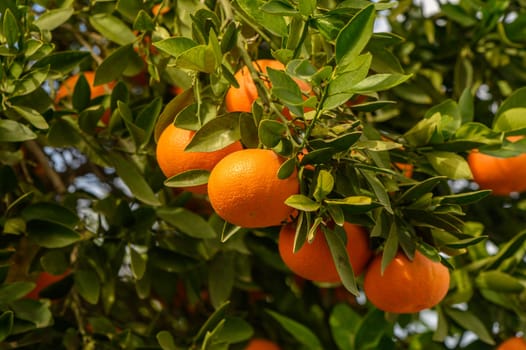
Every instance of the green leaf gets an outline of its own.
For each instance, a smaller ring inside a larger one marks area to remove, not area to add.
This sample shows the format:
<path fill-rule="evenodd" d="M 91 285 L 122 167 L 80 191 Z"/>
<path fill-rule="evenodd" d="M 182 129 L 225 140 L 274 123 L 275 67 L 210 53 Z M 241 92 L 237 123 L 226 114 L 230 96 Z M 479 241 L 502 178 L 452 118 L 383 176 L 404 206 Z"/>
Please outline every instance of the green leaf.
<path fill-rule="evenodd" d="M 229 299 L 233 289 L 236 278 L 235 256 L 233 252 L 229 252 L 227 251 L 216 255 L 210 263 L 208 271 L 208 283 L 210 295 L 210 300 L 212 304 L 217 310 L 223 303 Z"/>
<path fill-rule="evenodd" d="M 445 152 L 435 151 L 435 152 L 426 153 L 426 157 L 435 171 L 441 175 L 446 176 L 451 179 L 472 179 L 472 174 L 470 168 L 467 162 L 464 158 L 457 154 L 450 152 Z"/>
<path fill-rule="evenodd" d="M 31 69 L 28 73 L 24 75 L 19 79 L 15 81 L 15 89 L 12 96 L 21 96 L 30 94 L 36 90 L 41 87 L 41 86 L 48 77 L 49 67 L 48 66 L 44 67 Z"/>
<path fill-rule="evenodd" d="M 13 120 L 6 119 L 2 119 L 0 122 L 0 142 L 19 142 L 36 139 L 37 135 L 26 126 Z"/>
<path fill-rule="evenodd" d="M 184 52 L 199 45 L 198 43 L 191 39 L 186 37 L 172 37 L 170 38 L 154 42 L 153 45 L 156 48 L 176 58 Z"/>
<path fill-rule="evenodd" d="M 49 128 L 48 124 L 44 117 L 37 111 L 31 108 L 23 106 L 12 105 L 12 109 L 35 127 L 39 129 L 44 130 Z"/>
<path fill-rule="evenodd" d="M 78 66 L 85 59 L 90 56 L 90 52 L 78 51 L 61 51 L 59 52 L 55 52 L 43 58 L 34 64 L 34 68 L 40 68 L 49 66 L 49 71 L 50 75 L 49 78 L 57 79 L 68 73 Z"/>
<path fill-rule="evenodd" d="M 318 174 L 316 181 L 316 186 L 313 194 L 314 198 L 318 201 L 322 201 L 326 196 L 332 192 L 334 185 L 334 179 L 330 172 L 326 170 L 322 169 Z"/>
<path fill-rule="evenodd" d="M 34 289 L 36 285 L 32 282 L 12 282 L 10 283 L 5 283 L 0 286 L 0 299 L 4 303 L 8 303 L 21 298 L 26 295 Z"/>
<path fill-rule="evenodd" d="M 495 116 L 495 120 L 498 120 L 501 114 L 511 109 L 522 108 L 526 107 L 526 87 L 522 87 L 515 90 L 500 106 L 497 111 Z"/>
<path fill-rule="evenodd" d="M 99 300 L 101 290 L 101 286 L 99 278 L 96 272 L 92 270 L 84 270 L 80 269 L 75 271 L 74 277 L 75 283 L 75 287 L 78 292 L 82 297 L 86 301 L 91 304 L 97 304 Z"/>
<path fill-rule="evenodd" d="M 277 15 L 271 14 L 267 12 L 261 11 L 261 7 L 266 3 L 266 1 L 260 0 L 238 0 L 237 3 L 245 13 L 255 21 L 261 28 L 265 28 L 272 33 L 280 37 L 286 37 L 288 33 L 287 29 L 287 25 L 285 20 L 282 15 Z"/>
<path fill-rule="evenodd" d="M 211 171 L 205 170 L 195 169 L 197 170 L 189 170 L 173 176 L 169 178 L 164 181 L 164 185 L 168 187 L 182 188 L 186 187 L 190 187 L 202 185 L 208 183 L 208 179 Z"/>
<path fill-rule="evenodd" d="M 463 91 L 459 99 L 458 104 L 460 114 L 461 118 L 463 124 L 473 121 L 474 117 L 475 110 L 474 101 L 474 97 L 467 86 Z"/>
<path fill-rule="evenodd" d="M 389 335 L 392 325 L 387 321 L 383 311 L 371 307 L 359 325 L 359 328 L 356 334 L 354 345 L 354 349 L 384 349 L 378 345 L 384 335 Z"/>
<path fill-rule="evenodd" d="M 482 190 L 466 193 L 460 193 L 456 194 L 437 197 L 440 201 L 441 204 L 453 204 L 466 205 L 475 203 L 486 197 L 491 194 L 491 190 Z"/>
<path fill-rule="evenodd" d="M 241 318 L 237 317 L 227 316 L 224 323 L 223 327 L 216 333 L 215 339 L 217 342 L 236 343 L 241 342 L 248 339 L 252 337 L 254 333 L 254 331 L 251 325 Z"/>
<path fill-rule="evenodd" d="M 349 196 L 342 199 L 327 199 L 326 198 L 325 203 L 329 204 L 338 205 L 348 205 L 352 206 L 356 205 L 359 206 L 366 205 L 370 205 L 372 202 L 372 198 L 365 196 Z"/>
<path fill-rule="evenodd" d="M 482 321 L 469 311 L 465 310 L 459 310 L 451 308 L 445 308 L 444 310 L 446 314 L 458 324 L 464 328 L 473 332 L 484 342 L 491 345 L 495 345 L 495 342 L 492 337 L 489 331 L 487 330 Z"/>
<path fill-rule="evenodd" d="M 376 74 L 369 76 L 352 87 L 351 90 L 355 93 L 360 93 L 362 94 L 372 92 L 387 90 L 401 84 L 411 78 L 411 74 L 406 75 L 398 73 L 383 73 L 381 74 Z"/>
<path fill-rule="evenodd" d="M 526 118 L 523 117 L 526 113 L 526 107 L 518 107 L 514 108 L 508 109 L 498 114 L 494 121 L 493 130 L 500 132 L 508 132 L 518 130 L 526 129 Z"/>
<path fill-rule="evenodd" d="M 30 239 L 39 245 L 46 248 L 59 248 L 68 246 L 78 241 L 82 238 L 79 233 L 63 225 L 48 221 L 40 220 L 32 220 L 27 223 L 27 231 Z"/>
<path fill-rule="evenodd" d="M 381 267 L 381 274 L 383 274 L 385 270 L 395 257 L 399 250 L 398 228 L 395 222 L 393 221 L 390 226 L 389 233 L 385 242 L 382 254 Z"/>
<path fill-rule="evenodd" d="M 178 55 L 175 62 L 175 66 L 179 68 L 212 74 L 216 70 L 218 66 L 221 62 L 216 59 L 216 53 L 213 48 L 208 45 L 198 45 L 187 50 Z"/>
<path fill-rule="evenodd" d="M 349 64 L 351 64 L 367 45 L 373 33 L 374 22 L 375 18 L 375 9 L 373 3 L 358 12 L 353 17 L 340 32 L 336 40 L 336 47 L 335 52 L 336 62 L 339 66 L 344 67 Z"/>
<path fill-rule="evenodd" d="M 161 205 L 151 188 L 137 168 L 134 163 L 131 162 L 116 153 L 109 153 L 107 156 L 115 168 L 117 173 L 135 196 L 141 201 L 146 204 L 154 206 Z"/>
<path fill-rule="evenodd" d="M 134 30 L 143 31 L 154 31 L 155 29 L 155 23 L 152 18 L 146 11 L 142 10 L 140 10 L 135 19 L 133 23 L 133 28 Z"/>
<path fill-rule="evenodd" d="M 281 165 L 278 170 L 278 174 L 277 175 L 279 179 L 286 179 L 290 177 L 294 172 L 296 169 L 296 161 L 294 158 L 290 158 L 281 164 Z"/>
<path fill-rule="evenodd" d="M 19 35 L 19 29 L 18 25 L 17 20 L 13 13 L 10 9 L 6 9 L 3 15 L 3 23 L 2 29 L 3 35 L 6 41 L 9 48 L 14 48 L 18 41 Z"/>
<path fill-rule="evenodd" d="M 427 145 L 438 128 L 441 121 L 441 116 L 438 112 L 432 116 L 421 120 L 417 123 L 409 130 L 404 134 L 405 139 L 413 146 L 420 146 Z"/>
<path fill-rule="evenodd" d="M 13 327 L 14 319 L 14 315 L 12 311 L 4 311 L 0 316 L 0 342 L 2 342 L 11 334 Z"/>
<path fill-rule="evenodd" d="M 163 130 L 170 124 L 174 122 L 174 116 L 178 115 L 180 112 L 193 103 L 193 89 L 189 89 L 178 95 L 169 102 L 166 105 L 160 115 L 155 126 L 154 133 L 154 138 L 156 142 L 157 142 Z"/>
<path fill-rule="evenodd" d="M 331 332 L 334 340 L 340 350 L 344 350 L 353 349 L 354 339 L 359 328 L 362 318 L 356 311 L 347 304 L 340 303 L 335 305 L 331 312 L 329 319 L 329 324 L 331 328 Z"/>
<path fill-rule="evenodd" d="M 392 209 L 389 196 L 386 189 L 382 183 L 378 178 L 375 173 L 369 170 L 361 169 L 361 172 L 377 197 L 378 201 L 383 205 L 388 212 L 392 213 Z"/>
<path fill-rule="evenodd" d="M 156 212 L 159 217 L 189 236 L 200 239 L 208 239 L 217 237 L 216 233 L 207 221 L 197 214 L 196 214 L 191 211 L 181 207 L 172 208 L 168 207 L 161 207 Z"/>
<path fill-rule="evenodd" d="M 441 182 L 445 181 L 447 178 L 443 176 L 434 176 L 436 177 L 429 178 L 421 182 L 414 185 L 407 190 L 399 197 L 398 202 L 408 202 L 416 200 L 423 196 L 425 194 L 429 192 Z"/>
<path fill-rule="evenodd" d="M 320 203 L 316 202 L 304 195 L 300 194 L 294 194 L 296 195 L 292 195 L 285 200 L 285 204 L 296 209 L 308 212 L 317 211 L 320 207 Z"/>
<path fill-rule="evenodd" d="M 202 326 L 199 330 L 194 338 L 194 341 L 200 341 L 204 338 L 206 334 L 214 329 L 224 318 L 228 307 L 229 307 L 230 303 L 231 302 L 227 301 L 218 307 L 216 309 L 209 317 Z"/>
<path fill-rule="evenodd" d="M 475 282 L 479 288 L 485 289 L 489 289 L 497 292 L 510 293 L 521 293 L 525 288 L 524 284 L 520 279 L 516 278 L 511 275 L 501 271 L 495 270 L 489 271 L 483 271 L 478 274 L 475 279 Z"/>
<path fill-rule="evenodd" d="M 79 222 L 79 219 L 75 212 L 59 204 L 52 202 L 37 202 L 26 207 L 21 211 L 21 215 L 26 221 L 37 220 L 46 221 L 56 223 L 67 227 L 72 228 Z"/>
<path fill-rule="evenodd" d="M 222 149 L 232 144 L 241 138 L 239 126 L 239 113 L 230 113 L 225 116 L 212 119 L 201 127 L 194 135 L 190 143 L 186 146 L 185 151 L 190 152 L 210 152 Z"/>
<path fill-rule="evenodd" d="M 324 231 L 325 237 L 331 253 L 336 268 L 344 286 L 350 292 L 358 297 L 359 293 L 353 269 L 351 265 L 345 242 L 342 240 L 341 235 L 336 231 L 340 230 L 342 234 L 345 234 L 343 228 L 337 225 L 334 232 Z"/>
<path fill-rule="evenodd" d="M 132 44 L 128 44 L 120 47 L 115 50 L 108 55 L 97 68 L 94 81 L 94 86 L 99 85 L 117 80 L 125 69 L 127 68 L 130 56 L 137 55 L 133 49 Z"/>
<path fill-rule="evenodd" d="M 313 15 L 316 9 L 317 4 L 317 0 L 299 0 L 298 5 L 299 11 L 301 15 L 305 16 L 309 16 Z"/>
<path fill-rule="evenodd" d="M 161 332 L 157 333 L 156 338 L 159 344 L 163 350 L 178 350 L 178 349 L 175 344 L 175 342 L 170 332 L 166 331 L 159 331 Z"/>
<path fill-rule="evenodd" d="M 51 31 L 55 29 L 64 23 L 67 22 L 74 12 L 74 7 L 66 7 L 50 10 L 48 10 L 38 17 L 33 23 L 41 29 L 39 30 L 47 30 Z"/>
<path fill-rule="evenodd" d="M 288 332 L 300 343 L 304 345 L 306 349 L 310 349 L 315 350 L 322 349 L 321 343 L 317 336 L 312 331 L 302 324 L 294 320 L 284 316 L 274 311 L 270 310 L 265 311 L 271 316 Z"/>
<path fill-rule="evenodd" d="M 265 119 L 259 124 L 258 133 L 259 138 L 262 144 L 270 148 L 277 146 L 280 142 L 282 137 L 283 137 L 287 130 L 287 126 L 280 122 L 275 120 Z"/>
<path fill-rule="evenodd" d="M 161 97 L 157 97 L 144 107 L 139 113 L 136 120 L 136 125 L 145 131 L 144 135 L 144 139 L 141 145 L 141 148 L 145 148 L 149 143 L 153 134 L 156 122 L 160 114 L 163 104 Z"/>
<path fill-rule="evenodd" d="M 137 251 L 134 247 L 130 247 L 130 256 L 131 268 L 133 275 L 135 279 L 139 280 L 143 277 L 146 270 L 146 267 L 148 255 L 145 253 L 141 253 Z"/>
<path fill-rule="evenodd" d="M 53 316 L 50 310 L 48 305 L 39 302 L 34 300 L 28 299 L 24 299 L 22 300 L 18 300 L 14 302 L 10 305 L 16 316 L 16 319 L 28 321 L 35 325 L 38 328 L 42 328 L 47 327 L 51 325 L 53 321 Z"/>
<path fill-rule="evenodd" d="M 132 31 L 123 21 L 116 17 L 106 13 L 99 13 L 89 17 L 89 21 L 92 26 L 101 34 L 107 39 L 116 43 L 120 45 L 127 45 L 133 43 L 136 39 L 136 37 Z"/>

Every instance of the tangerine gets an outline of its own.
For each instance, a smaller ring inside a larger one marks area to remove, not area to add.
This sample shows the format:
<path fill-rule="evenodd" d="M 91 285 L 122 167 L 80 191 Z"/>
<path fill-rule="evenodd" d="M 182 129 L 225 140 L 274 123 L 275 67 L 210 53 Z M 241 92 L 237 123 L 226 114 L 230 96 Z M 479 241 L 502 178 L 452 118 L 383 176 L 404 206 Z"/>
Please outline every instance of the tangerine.
<path fill-rule="evenodd" d="M 275 343 L 269 340 L 260 338 L 254 338 L 249 342 L 245 348 L 245 350 L 280 350 L 280 347 Z"/>
<path fill-rule="evenodd" d="M 526 191 L 526 153 L 514 157 L 502 158 L 489 155 L 482 153 L 477 150 L 473 150 L 468 156 L 467 160 L 473 175 L 473 180 L 478 184 L 481 189 L 491 189 L 493 194 L 501 196 L 506 196 L 513 192 L 522 192 Z M 514 142 L 522 138 L 522 136 L 510 137 L 507 139 Z"/>
<path fill-rule="evenodd" d="M 526 341 L 524 338 L 520 337 L 513 337 L 508 339 L 503 342 L 498 346 L 497 350 L 526 350 Z"/>
<path fill-rule="evenodd" d="M 58 275 L 54 275 L 47 272 L 43 271 L 39 274 L 35 282 L 36 284 L 35 288 L 25 295 L 25 298 L 29 299 L 38 300 L 40 292 L 49 286 L 55 283 L 60 281 L 69 275 L 70 271 L 68 270 L 63 273 Z"/>
<path fill-rule="evenodd" d="M 239 89 L 233 86 L 229 88 L 226 94 L 225 99 L 226 110 L 229 112 L 251 112 L 252 104 L 259 96 L 255 83 L 247 66 L 245 66 L 237 71 L 234 76 L 239 85 Z M 261 73 L 266 74 L 268 67 L 278 70 L 284 70 L 285 66 L 280 62 L 273 59 L 259 59 L 252 62 L 256 70 Z M 296 81 L 299 85 L 301 90 L 306 91 L 310 91 L 311 89 L 309 85 L 303 81 L 296 79 Z M 270 88 L 270 81 L 264 81 L 265 87 Z"/>
<path fill-rule="evenodd" d="M 296 170 L 287 179 L 279 179 L 277 175 L 279 168 L 285 160 L 273 151 L 265 149 L 245 149 L 230 154 L 218 162 L 210 174 L 208 182 L 208 193 L 211 204 L 217 214 L 225 220 L 238 226 L 249 228 L 265 227 L 279 225 L 293 213 L 294 209 L 285 204 L 285 200 L 290 196 L 299 192 L 299 183 Z"/>
<path fill-rule="evenodd" d="M 441 301 L 447 293 L 449 287 L 450 277 L 448 269 L 440 263 L 433 261 L 416 251 L 411 262 L 403 252 L 398 252 L 382 274 L 381 269 L 382 255 L 376 256 L 366 270 L 364 282 L 364 293 L 374 306 L 384 311 L 394 313 L 413 313 L 433 307 Z"/>
<path fill-rule="evenodd" d="M 280 255 L 287 266 L 296 274 L 306 279 L 319 282 L 340 282 L 341 280 L 333 260 L 331 252 L 321 229 L 318 229 L 312 242 L 305 242 L 299 250 L 295 253 L 293 251 L 296 228 L 296 224 L 288 224 L 283 226 L 280 232 L 278 244 Z M 345 222 L 343 226 L 347 236 L 346 248 L 353 271 L 356 276 L 361 275 L 372 255 L 369 245 L 368 236 L 364 229 L 359 226 Z"/>
<path fill-rule="evenodd" d="M 243 149 L 242 144 L 238 141 L 221 149 L 210 152 L 186 152 L 185 149 L 192 139 L 196 131 L 188 130 L 176 127 L 174 124 L 171 124 L 163 130 L 157 144 L 156 153 L 157 162 L 163 173 L 168 178 L 186 171 L 202 169 L 210 171 L 222 158 L 231 153 Z M 184 189 L 194 193 L 203 194 L 207 192 L 207 184 L 196 186 L 186 187 Z"/>

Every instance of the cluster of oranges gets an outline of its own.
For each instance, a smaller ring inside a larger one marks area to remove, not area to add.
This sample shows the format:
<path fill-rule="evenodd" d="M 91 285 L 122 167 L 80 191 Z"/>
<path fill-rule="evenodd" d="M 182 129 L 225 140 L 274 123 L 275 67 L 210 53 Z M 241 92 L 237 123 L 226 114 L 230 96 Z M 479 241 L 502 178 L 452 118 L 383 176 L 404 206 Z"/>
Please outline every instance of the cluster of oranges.
<path fill-rule="evenodd" d="M 171 124 L 160 135 L 156 152 L 158 163 L 165 176 L 170 177 L 189 170 L 204 169 L 210 171 L 207 185 L 185 188 L 195 193 L 207 194 L 211 205 L 217 214 L 225 220 L 240 227 L 255 228 L 281 226 L 278 244 L 281 257 L 287 266 L 296 274 L 306 279 L 319 282 L 337 283 L 341 281 L 324 235 L 328 234 L 319 229 L 311 242 L 305 242 L 298 252 L 293 252 L 297 224 L 292 219 L 295 210 L 284 203 L 289 196 L 299 193 L 300 185 L 296 171 L 283 180 L 276 175 L 285 160 L 270 149 L 244 149 L 241 143 L 236 142 L 222 149 L 211 152 L 184 152 L 195 132 L 179 128 Z M 432 307 L 442 300 L 449 288 L 449 271 L 444 265 L 429 259 L 417 251 L 411 261 L 405 254 L 399 252 L 382 274 L 381 269 L 381 256 L 374 257 L 369 245 L 369 237 L 363 228 L 346 222 L 343 227 L 347 235 L 346 247 L 351 265 L 356 276 L 365 271 L 364 290 L 370 301 L 384 311 L 396 313 L 411 313 Z M 246 66 L 235 74 L 240 88 L 230 88 L 225 97 L 227 111 L 250 111 L 252 104 L 258 97 L 258 91 Z M 267 67 L 283 69 L 282 63 L 270 60 L 259 60 L 254 63 L 254 67 L 261 72 L 265 72 Z"/>

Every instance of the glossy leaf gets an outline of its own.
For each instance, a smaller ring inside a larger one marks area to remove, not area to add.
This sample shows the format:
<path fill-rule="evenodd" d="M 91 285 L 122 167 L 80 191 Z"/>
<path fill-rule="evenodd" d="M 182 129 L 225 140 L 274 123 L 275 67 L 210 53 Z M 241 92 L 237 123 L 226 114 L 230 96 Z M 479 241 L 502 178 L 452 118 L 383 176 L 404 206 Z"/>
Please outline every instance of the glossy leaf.
<path fill-rule="evenodd" d="M 80 234 L 73 230 L 65 226 L 48 221 L 40 220 L 32 220 L 27 223 L 27 231 L 31 240 L 43 247 L 50 248 L 59 248 L 68 246 L 80 240 L 81 238 Z"/>
<path fill-rule="evenodd" d="M 350 261 L 345 242 L 341 239 L 340 235 L 335 231 L 344 229 L 337 225 L 334 232 L 324 232 L 326 240 L 330 250 L 336 268 L 344 286 L 348 291 L 358 297 L 359 293 L 353 269 Z"/>
<path fill-rule="evenodd" d="M 112 41 L 120 45 L 125 45 L 133 43 L 136 39 L 136 38 L 131 29 L 121 20 L 119 18 L 109 14 L 103 13 L 99 13 L 101 14 L 96 14 L 89 17 L 89 21 L 92 26 L 107 39 Z"/>
<path fill-rule="evenodd" d="M 267 313 L 273 318 L 291 335 L 299 342 L 304 345 L 306 349 L 310 349 L 314 350 L 318 349 L 322 349 L 320 341 L 316 335 L 312 331 L 302 324 L 296 321 L 271 310 L 266 310 Z"/>
<path fill-rule="evenodd" d="M 375 16 L 375 10 L 374 5 L 371 4 L 358 12 L 346 25 L 340 32 L 336 40 L 336 46 L 335 57 L 338 64 L 343 67 L 353 62 L 355 58 L 359 55 L 366 46 L 372 35 Z"/>
<path fill-rule="evenodd" d="M 213 238 L 217 236 L 216 233 L 208 223 L 200 216 L 186 209 L 179 207 L 175 208 L 160 208 L 156 211 L 158 216 L 184 233 L 192 237 L 202 239 Z"/>
<path fill-rule="evenodd" d="M 14 315 L 12 311 L 4 311 L 0 316 L 0 341 L 4 341 L 10 334 L 12 332 L 14 320 Z"/>
<path fill-rule="evenodd" d="M 38 26 L 42 30 L 49 30 L 51 31 L 57 28 L 64 23 L 68 21 L 74 12 L 74 7 L 67 7 L 51 10 L 45 12 L 39 17 L 35 20 L 34 24 Z"/>

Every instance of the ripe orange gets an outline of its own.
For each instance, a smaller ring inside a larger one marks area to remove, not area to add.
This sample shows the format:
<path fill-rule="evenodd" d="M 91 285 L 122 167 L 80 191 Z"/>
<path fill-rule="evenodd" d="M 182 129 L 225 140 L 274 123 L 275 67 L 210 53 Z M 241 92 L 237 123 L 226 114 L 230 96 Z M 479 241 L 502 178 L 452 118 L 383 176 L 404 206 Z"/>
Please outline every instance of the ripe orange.
<path fill-rule="evenodd" d="M 246 348 L 245 346 L 245 350 L 280 350 L 280 347 L 275 343 L 269 340 L 260 338 L 253 338 L 248 344 Z"/>
<path fill-rule="evenodd" d="M 396 162 L 394 164 L 396 168 L 403 172 L 404 176 L 408 178 L 411 178 L 413 174 L 413 168 L 414 168 L 412 164 L 404 163 L 400 163 Z"/>
<path fill-rule="evenodd" d="M 93 71 L 86 71 L 81 73 L 73 75 L 66 79 L 59 88 L 56 93 L 54 102 L 57 106 L 61 100 L 72 95 L 74 91 L 77 82 L 81 74 L 84 76 L 90 88 L 91 96 L 90 94 L 91 99 L 111 93 L 111 91 L 115 84 L 116 83 L 112 82 L 105 84 L 94 86 L 95 72 Z M 107 125 L 111 116 L 111 112 L 108 108 L 100 120 L 106 125 Z"/>
<path fill-rule="evenodd" d="M 526 341 L 524 338 L 520 337 L 513 337 L 508 339 L 503 342 L 498 346 L 497 350 L 526 350 Z"/>
<path fill-rule="evenodd" d="M 185 152 L 184 150 L 191 140 L 195 132 L 177 127 L 171 124 L 163 130 L 157 144 L 156 152 L 156 156 L 159 166 L 166 177 L 171 177 L 186 171 L 202 169 L 210 171 L 222 158 L 231 153 L 242 149 L 242 143 L 236 142 L 222 149 L 211 152 Z M 207 184 L 197 186 L 187 187 L 184 189 L 194 193 L 206 194 Z"/>
<path fill-rule="evenodd" d="M 258 97 L 258 92 L 254 81 L 247 66 L 246 66 L 237 71 L 234 76 L 239 85 L 239 88 L 231 87 L 228 90 L 225 97 L 226 110 L 229 112 L 251 112 L 252 104 Z M 253 62 L 255 69 L 265 75 L 268 67 L 278 70 L 284 70 L 285 66 L 279 61 L 272 59 L 260 59 Z M 310 91 L 311 89 L 309 85 L 303 81 L 299 80 L 296 80 L 302 91 Z M 265 81 L 265 86 L 270 87 L 270 82 Z"/>
<path fill-rule="evenodd" d="M 36 284 L 35 288 L 24 297 L 30 299 L 38 300 L 40 292 L 44 289 L 53 284 L 63 279 L 69 275 L 70 271 L 68 270 L 62 274 L 58 275 L 54 275 L 44 271 L 39 274 L 35 282 Z"/>
<path fill-rule="evenodd" d="M 375 257 L 367 269 L 364 281 L 364 291 L 366 296 L 377 308 L 387 312 L 398 313 L 413 313 L 433 307 L 441 301 L 448 292 L 450 277 L 448 269 L 440 263 L 433 261 L 416 251 L 413 261 L 409 260 L 404 253 L 399 252 L 381 275 L 381 256 Z"/>
<path fill-rule="evenodd" d="M 163 15 L 170 11 L 170 7 L 166 5 L 161 8 L 161 3 L 157 4 L 156 4 L 152 7 L 151 11 L 154 16 L 161 15 Z"/>
<path fill-rule="evenodd" d="M 210 175 L 208 182 L 208 195 L 213 208 L 220 217 L 233 224 L 243 227 L 250 228 L 265 227 L 279 225 L 284 221 L 295 211 L 284 202 L 288 197 L 299 192 L 299 184 L 296 171 L 286 179 L 279 179 L 277 175 L 278 169 L 285 160 L 271 150 L 259 149 L 246 149 L 230 154 L 217 163 Z"/>
<path fill-rule="evenodd" d="M 468 156 L 467 160 L 473 175 L 473 180 L 479 185 L 481 189 L 491 189 L 493 194 L 504 196 L 508 195 L 512 192 L 522 192 L 526 191 L 526 153 L 517 156 L 506 158 L 501 158 L 488 155 L 481 153 L 477 150 L 473 150 Z M 513 142 L 518 140 L 523 137 L 520 136 L 516 137 L 509 137 L 508 139 Z"/>
<path fill-rule="evenodd" d="M 296 224 L 289 224 L 282 227 L 280 232 L 278 245 L 280 254 L 286 265 L 296 274 L 306 279 L 321 282 L 340 282 L 341 280 L 336 268 L 329 248 L 324 235 L 320 228 L 317 232 L 312 242 L 305 242 L 299 251 L 293 254 L 293 248 L 296 228 Z M 347 235 L 347 240 L 346 247 L 353 270 L 356 276 L 361 274 L 372 256 L 372 252 L 369 248 L 368 236 L 364 229 L 359 226 L 345 222 L 344 229 Z"/>

